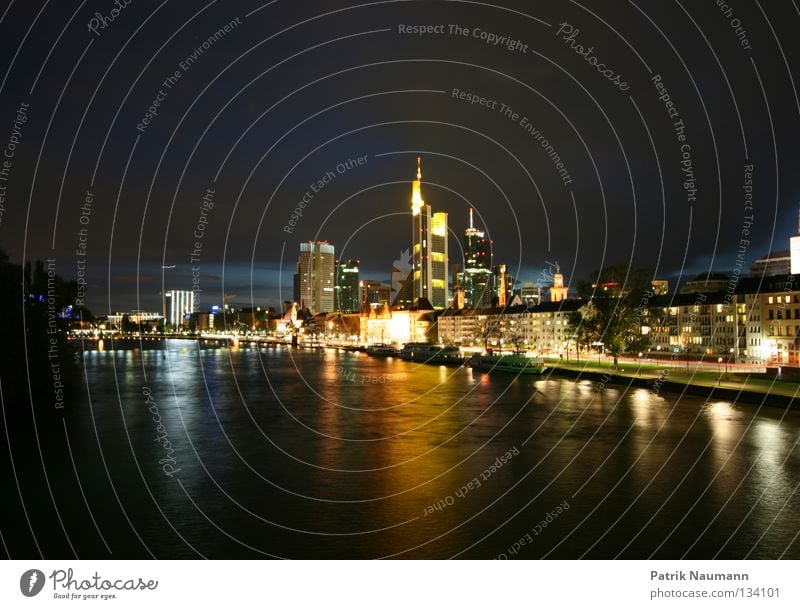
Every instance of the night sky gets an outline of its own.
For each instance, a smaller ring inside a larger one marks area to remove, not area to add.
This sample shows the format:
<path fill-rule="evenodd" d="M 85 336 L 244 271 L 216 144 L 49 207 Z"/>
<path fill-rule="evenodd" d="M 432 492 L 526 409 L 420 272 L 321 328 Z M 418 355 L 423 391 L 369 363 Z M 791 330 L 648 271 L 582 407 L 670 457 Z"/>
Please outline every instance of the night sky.
<path fill-rule="evenodd" d="M 7 170 L 0 182 L 0 245 L 14 261 L 54 257 L 59 274 L 71 278 L 86 270 L 88 306 L 97 314 L 132 309 L 159 310 L 161 289 L 191 289 L 193 270 L 201 288 L 200 309 L 222 302 L 223 292 L 236 304 L 275 306 L 290 297 L 299 241 L 321 238 L 335 244 L 337 257 L 362 259 L 362 276 L 389 282 L 390 266 L 411 241 L 410 194 L 418 155 L 423 158 L 423 195 L 436 211 L 449 212 L 451 263 L 458 263 L 470 206 L 495 243 L 495 258 L 522 280 L 541 282 L 549 263 L 557 261 L 573 285 L 607 263 L 649 267 L 675 287 L 680 277 L 732 270 L 744 238 L 745 269 L 770 250 L 785 250 L 797 227 L 798 191 L 796 143 L 800 119 L 795 68 L 800 62 L 797 34 L 800 16 L 794 1 L 610 2 L 471 2 L 463 1 L 295 2 L 58 1 L 10 2 L 0 15 L 0 142 Z M 748 210 L 742 189 L 748 164 L 753 164 L 753 211 Z M 289 227 L 292 212 L 305 197 L 304 215 Z M 434 26 L 420 36 L 411 26 Z M 556 153 L 570 180 L 556 167 Z M 472 105 L 466 94 L 486 99 Z"/>

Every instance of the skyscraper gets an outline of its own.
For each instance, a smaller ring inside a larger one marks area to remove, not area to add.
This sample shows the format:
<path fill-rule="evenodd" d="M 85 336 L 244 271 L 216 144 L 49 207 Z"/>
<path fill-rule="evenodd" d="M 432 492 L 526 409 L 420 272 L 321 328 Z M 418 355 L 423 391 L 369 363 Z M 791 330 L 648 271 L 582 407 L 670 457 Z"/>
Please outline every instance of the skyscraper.
<path fill-rule="evenodd" d="M 337 261 L 336 266 L 335 307 L 335 312 L 346 313 L 356 313 L 360 312 L 359 269 L 360 261 L 351 259 L 344 261 Z"/>
<path fill-rule="evenodd" d="M 391 287 L 378 281 L 365 279 L 360 282 L 360 302 L 361 310 L 366 310 L 370 308 L 380 308 L 390 303 L 391 295 Z"/>
<path fill-rule="evenodd" d="M 413 305 L 412 296 L 411 285 L 409 281 L 411 269 L 411 255 L 408 248 L 400 252 L 399 259 L 394 261 L 391 273 L 391 306 L 401 309 L 407 309 Z"/>
<path fill-rule="evenodd" d="M 448 303 L 448 236 L 447 213 L 441 212 L 433 213 L 430 205 L 426 204 L 421 195 L 421 160 L 418 156 L 418 172 L 412 188 L 412 215 L 413 237 L 412 262 L 413 300 L 424 297 L 436 308 L 445 308 Z"/>
<path fill-rule="evenodd" d="M 494 283 L 495 276 L 492 270 L 492 242 L 484 237 L 484 233 L 474 227 L 473 218 L 473 210 L 470 208 L 470 221 L 469 226 L 465 231 L 464 252 L 465 258 L 461 286 L 464 290 L 465 306 L 471 308 L 485 308 L 491 306 L 494 293 Z"/>
<path fill-rule="evenodd" d="M 295 300 L 302 309 L 308 308 L 312 314 L 334 311 L 335 262 L 334 255 L 334 246 L 325 241 L 308 241 L 300 244 L 300 251 L 295 278 Z"/>

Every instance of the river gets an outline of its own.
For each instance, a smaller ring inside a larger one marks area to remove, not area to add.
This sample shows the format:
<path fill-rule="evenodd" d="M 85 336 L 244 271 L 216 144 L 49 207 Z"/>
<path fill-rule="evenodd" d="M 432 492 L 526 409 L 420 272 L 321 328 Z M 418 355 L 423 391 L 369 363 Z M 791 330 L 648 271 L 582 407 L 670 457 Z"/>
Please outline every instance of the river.
<path fill-rule="evenodd" d="M 35 540 L 20 515 L 16 531 L 2 531 L 13 556 L 60 558 L 387 558 L 800 558 L 800 480 L 800 413 L 610 385 L 600 388 L 588 381 L 478 373 L 467 368 L 429 366 L 341 351 L 276 348 L 202 348 L 190 341 L 167 341 L 163 349 L 87 351 L 81 357 L 85 384 L 80 402 L 39 422 L 38 434 L 43 450 L 15 460 L 18 484 L 4 486 L 4 495 L 17 504 L 21 493 L 37 534 Z M 24 439 L 12 436 L 13 449 Z"/>

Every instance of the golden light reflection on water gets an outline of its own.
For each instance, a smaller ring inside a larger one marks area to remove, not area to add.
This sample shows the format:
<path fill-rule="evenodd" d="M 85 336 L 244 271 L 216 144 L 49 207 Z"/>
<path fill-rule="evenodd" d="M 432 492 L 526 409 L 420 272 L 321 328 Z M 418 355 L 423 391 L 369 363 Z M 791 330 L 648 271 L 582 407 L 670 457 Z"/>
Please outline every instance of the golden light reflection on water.
<path fill-rule="evenodd" d="M 708 424 L 713 435 L 712 440 L 712 448 L 719 467 L 723 467 L 741 438 L 742 428 L 742 416 L 729 402 L 717 401 L 704 404 L 702 412 L 704 421 Z"/>
<path fill-rule="evenodd" d="M 764 500 L 774 508 L 782 508 L 782 497 L 788 496 L 795 491 L 795 485 L 799 482 L 792 479 L 786 466 L 794 457 L 795 463 L 798 458 L 797 436 L 778 421 L 768 420 L 759 420 L 754 422 L 752 436 L 759 447 L 758 460 L 753 469 L 753 473 L 758 483 L 764 490 Z"/>
<path fill-rule="evenodd" d="M 273 351 L 254 356 L 247 347 L 234 352 L 224 348 L 202 357 L 215 401 L 237 401 L 233 409 L 221 413 L 234 445 L 248 452 L 252 464 L 270 480 L 309 499 L 293 500 L 299 512 L 285 511 L 276 515 L 280 522 L 323 531 L 383 530 L 347 540 L 358 556 L 369 557 L 416 547 L 437 536 L 442 539 L 419 550 L 446 553 L 460 550 L 486 532 L 487 521 L 478 512 L 518 482 L 510 496 L 514 510 L 547 487 L 545 502 L 557 502 L 581 489 L 573 505 L 587 511 L 608 498 L 594 517 L 601 521 L 575 534 L 574 543 L 595 535 L 597 527 L 612 526 L 625 508 L 632 506 L 625 518 L 641 523 L 659 510 L 655 522 L 709 522 L 725 503 L 737 512 L 717 518 L 729 528 L 715 538 L 720 544 L 753 506 L 759 534 L 791 496 L 799 459 L 791 451 L 800 423 L 800 415 L 782 423 L 779 412 L 768 417 L 750 407 L 734 407 L 726 402 L 703 403 L 702 399 L 616 386 L 597 391 L 596 384 L 551 378 L 524 379 L 479 373 L 467 368 L 445 368 L 339 352 Z M 197 387 L 198 364 L 177 345 L 169 353 L 169 371 L 178 390 L 183 419 L 168 398 L 160 402 L 170 429 L 179 433 L 184 422 L 207 462 L 225 472 L 224 487 L 250 497 L 246 484 L 255 484 L 266 506 L 286 498 L 263 482 L 242 475 L 245 470 L 224 443 L 213 436 L 218 423 L 207 415 L 205 388 Z M 454 494 L 513 444 L 522 452 L 488 484 L 442 510 L 425 515 L 426 508 Z M 235 373 L 249 409 L 261 431 L 242 415 L 237 390 L 224 376 Z M 147 366 L 166 371 L 160 357 L 148 357 Z M 186 483 L 193 493 L 202 494 L 207 484 Z M 624 523 L 605 539 L 612 540 L 626 532 Z M 649 535 L 642 534 L 634 543 L 649 547 Z M 181 455 L 187 471 L 191 471 L 191 459 Z M 134 406 L 142 411 L 137 385 Z M 270 448 L 273 441 L 286 455 Z M 696 500 L 700 506 L 687 515 Z"/>

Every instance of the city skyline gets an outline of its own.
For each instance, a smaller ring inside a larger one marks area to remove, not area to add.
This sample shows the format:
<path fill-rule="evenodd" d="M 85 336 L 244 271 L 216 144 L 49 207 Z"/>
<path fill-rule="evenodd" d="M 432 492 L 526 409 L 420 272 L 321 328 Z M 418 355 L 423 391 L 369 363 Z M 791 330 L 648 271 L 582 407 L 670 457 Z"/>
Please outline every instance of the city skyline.
<path fill-rule="evenodd" d="M 189 289 L 194 265 L 199 267 L 204 294 L 220 302 L 224 293 L 253 294 L 252 301 L 276 303 L 291 297 L 293 265 L 281 252 L 295 250 L 300 240 L 326 239 L 343 247 L 341 257 L 361 259 L 364 276 L 383 280 L 408 238 L 395 203 L 406 198 L 407 168 L 417 155 L 426 158 L 427 196 L 449 215 L 452 232 L 461 235 L 470 207 L 476 209 L 476 225 L 498 244 L 495 254 L 515 277 L 534 281 L 549 262 L 559 261 L 568 282 L 592 273 L 601 259 L 650 267 L 672 282 L 704 272 L 728 272 L 737 264 L 738 228 L 725 224 L 723 211 L 741 199 L 743 142 L 753 166 L 760 212 L 750 229 L 748 261 L 764 256 L 793 234 L 800 187 L 791 177 L 800 160 L 790 134 L 797 117 L 791 85 L 780 77 L 781 63 L 754 74 L 749 63 L 742 70 L 747 83 L 732 97 L 715 61 L 704 59 L 693 67 L 694 84 L 662 68 L 658 82 L 651 82 L 627 47 L 614 40 L 607 52 L 623 72 L 640 75 L 635 106 L 616 103 L 618 91 L 599 88 L 596 102 L 609 106 L 605 117 L 591 100 L 572 94 L 574 81 L 539 58 L 532 63 L 515 53 L 503 55 L 514 75 L 547 76 L 549 101 L 495 73 L 425 58 L 447 58 L 450 43 L 468 44 L 449 35 L 412 37 L 392 33 L 393 45 L 410 60 L 392 76 L 375 67 L 346 72 L 336 77 L 336 123 L 323 114 L 301 125 L 315 101 L 310 89 L 298 91 L 295 103 L 279 102 L 257 78 L 247 96 L 222 107 L 228 87 L 204 81 L 203 69 L 223 69 L 242 52 L 251 27 L 244 19 L 189 66 L 184 60 L 197 43 L 186 31 L 179 32 L 125 97 L 126 70 L 111 70 L 102 82 L 80 64 L 58 109 L 72 120 L 55 122 L 44 143 L 66 159 L 77 123 L 108 125 L 106 155 L 99 155 L 104 139 L 79 139 L 69 163 L 41 163 L 29 198 L 37 150 L 27 144 L 44 136 L 46 125 L 34 107 L 27 108 L 25 79 L 38 73 L 38 55 L 23 53 L 10 70 L 0 112 L 18 121 L 21 135 L 6 196 L 18 202 L 3 215 L 3 246 L 13 261 L 54 258 L 61 275 L 86 281 L 88 306 L 98 313 L 133 307 L 155 310 L 164 289 Z M 687 128 L 698 195 L 687 202 L 680 165 L 669 162 L 675 137 L 661 97 L 668 98 Z M 180 128 L 204 135 L 190 146 L 179 137 L 171 140 L 167 125 L 176 125 L 186 108 L 177 92 L 198 91 L 210 85 Z M 72 72 L 73 66 L 55 52 L 37 86 L 46 106 L 55 108 L 59 93 L 49 89 L 47 75 Z M 772 141 L 737 115 L 765 118 L 760 77 L 773 115 L 784 121 Z M 232 22 L 228 10 L 213 6 L 195 19 L 192 31 L 212 33 Z M 386 244 L 384 257 L 350 246 L 355 230 Z M 168 95 L 144 132 L 135 129 L 160 87 Z M 369 31 L 385 27 L 385 20 L 356 10 L 342 12 Z M 121 35 L 132 35 L 138 9 L 132 5 L 113 27 Z M 148 35 L 167 38 L 175 29 L 169 20 L 147 22 Z M 272 123 L 298 127 L 273 150 L 263 144 L 283 135 L 270 130 Z M 559 54 L 565 44 L 556 36 L 540 38 L 544 56 Z M 417 92 L 374 96 L 374 90 L 394 91 L 396 81 L 416 81 Z M 505 143 L 505 151 L 477 133 L 450 126 L 476 124 Z M 136 64 L 147 41 L 134 35 L 125 57 Z M 85 33 L 69 28 L 61 42 L 82 49 Z M 642 19 L 631 7 L 605 7 L 611 17 Z M 571 183 L 566 187 L 549 149 L 540 142 L 547 141 L 569 172 Z M 23 33 L 12 32 L 1 44 L 10 58 Z M 195 114 L 212 116 L 221 109 L 221 119 L 200 130 Z M 304 136 L 330 143 L 312 152 L 299 145 Z M 719 48 L 720 61 L 740 62 L 736 48 Z M 359 65 L 357 51 L 344 44 L 342 62 Z M 463 19 L 481 21 L 480 7 L 464 6 Z M 448 20 L 443 6 L 427 7 L 428 18 Z M 102 29 L 91 52 L 114 44 Z M 679 28 L 682 16 L 665 15 L 665 30 Z M 299 61 L 320 79 L 326 74 L 301 55 Z M 243 83 L 259 74 L 239 61 Z M 284 231 L 299 204 L 306 205 L 289 233 Z M 714 113 L 704 112 L 704 97 L 720 101 Z M 188 162 L 181 182 L 163 177 L 181 174 L 179 158 Z M 28 199 L 38 204 L 39 214 L 24 214 Z M 199 264 L 190 262 L 197 241 L 202 245 Z M 451 259 L 461 258 L 451 234 Z M 201 203 L 214 189 L 214 208 Z M 635 108 L 650 127 L 651 141 Z M 613 239 L 614 233 L 631 235 L 630 240 Z M 477 76 L 475 92 L 465 85 Z M 194 146 L 207 154 L 187 155 Z M 297 77 L 279 70 L 289 83 Z M 251 99 L 268 99 L 265 108 Z M 108 117 L 102 108 L 119 109 Z"/>
<path fill-rule="evenodd" d="M 238 559 L 551 559 L 593 563 L 604 594 L 533 568 L 548 604 L 630 606 L 715 592 L 714 598 L 752 598 L 792 606 L 790 571 L 750 561 L 800 558 L 800 73 L 800 2 L 605 2 L 429 0 L 291 0 L 9 2 L 0 12 L 0 451 L 0 546 L 11 585 L 0 589 L 0 606 L 45 600 L 112 600 L 155 607 L 179 600 L 236 603 L 271 578 L 190 582 L 182 561 Z M 267 603 L 306 598 L 297 581 L 312 582 L 313 597 L 352 607 L 376 601 L 391 579 L 348 583 L 299 564 L 276 588 L 295 590 L 293 599 L 267 594 Z M 424 562 L 418 568 L 424 582 L 389 600 L 464 605 L 513 602 L 514 575 L 496 592 L 455 594 Z M 701 561 L 694 586 L 643 561 Z M 627 583 L 618 559 L 641 561 L 641 582 Z M 147 592 L 113 584 L 138 580 L 155 584 Z M 46 574 L 44 564 L 75 559 L 77 564 Z"/>

